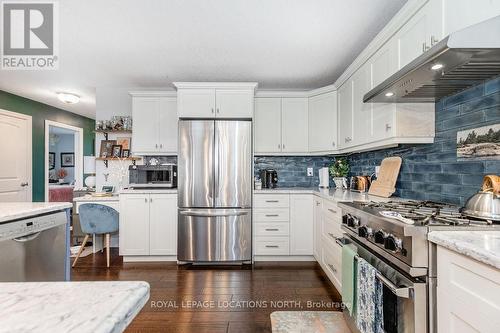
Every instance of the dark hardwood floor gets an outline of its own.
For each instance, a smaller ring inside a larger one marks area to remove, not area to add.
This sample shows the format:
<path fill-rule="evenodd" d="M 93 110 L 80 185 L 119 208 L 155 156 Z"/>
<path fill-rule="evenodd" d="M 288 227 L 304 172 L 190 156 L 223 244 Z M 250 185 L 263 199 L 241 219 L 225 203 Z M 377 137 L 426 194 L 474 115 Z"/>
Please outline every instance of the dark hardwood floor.
<path fill-rule="evenodd" d="M 128 328 L 126 332 L 194 332 L 198 333 L 209 332 L 271 332 L 270 314 L 277 310 L 325 310 L 329 311 L 340 310 L 340 295 L 330 282 L 317 263 L 310 262 L 268 263 L 259 263 L 242 267 L 237 266 L 219 267 L 178 266 L 173 263 L 123 263 L 116 249 L 112 250 L 111 268 L 106 267 L 105 255 L 100 253 L 81 258 L 72 270 L 72 280 L 77 281 L 106 280 L 140 280 L 147 281 L 151 287 L 150 299 Z"/>

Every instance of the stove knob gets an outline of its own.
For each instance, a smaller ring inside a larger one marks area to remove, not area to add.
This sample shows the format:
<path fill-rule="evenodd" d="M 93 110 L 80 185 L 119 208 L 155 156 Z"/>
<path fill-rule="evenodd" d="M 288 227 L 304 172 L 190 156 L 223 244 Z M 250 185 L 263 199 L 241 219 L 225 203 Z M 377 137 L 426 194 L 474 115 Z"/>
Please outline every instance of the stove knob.
<path fill-rule="evenodd" d="M 385 238 L 384 247 L 386 249 L 396 252 L 400 252 L 402 249 L 402 240 L 392 235 L 390 235 Z"/>
<path fill-rule="evenodd" d="M 375 243 L 382 244 L 384 244 L 385 240 L 386 236 L 387 238 L 387 234 L 386 232 L 382 230 L 378 230 L 374 235 L 374 239 Z"/>
<path fill-rule="evenodd" d="M 358 228 L 358 236 L 366 238 L 368 238 L 372 236 L 372 229 L 366 226 L 362 226 Z"/>
<path fill-rule="evenodd" d="M 360 223 L 359 224 L 359 219 L 357 217 L 350 215 L 349 215 L 347 219 L 347 225 L 350 227 L 354 228 L 358 227 Z"/>
<path fill-rule="evenodd" d="M 350 214 L 346 214 L 342 216 L 342 223 L 346 225 L 348 224 L 348 219 L 349 221 Z"/>

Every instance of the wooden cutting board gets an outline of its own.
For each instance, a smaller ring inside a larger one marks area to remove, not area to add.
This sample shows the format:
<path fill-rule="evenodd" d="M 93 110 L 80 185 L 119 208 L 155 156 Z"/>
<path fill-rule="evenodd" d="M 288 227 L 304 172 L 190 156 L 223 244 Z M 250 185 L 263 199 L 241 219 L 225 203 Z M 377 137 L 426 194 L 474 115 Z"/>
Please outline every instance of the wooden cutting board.
<path fill-rule="evenodd" d="M 395 186 L 399 173 L 402 162 L 401 157 L 390 157 L 382 160 L 377 180 L 373 181 L 369 190 L 369 194 L 387 198 L 391 196 L 395 191 Z"/>

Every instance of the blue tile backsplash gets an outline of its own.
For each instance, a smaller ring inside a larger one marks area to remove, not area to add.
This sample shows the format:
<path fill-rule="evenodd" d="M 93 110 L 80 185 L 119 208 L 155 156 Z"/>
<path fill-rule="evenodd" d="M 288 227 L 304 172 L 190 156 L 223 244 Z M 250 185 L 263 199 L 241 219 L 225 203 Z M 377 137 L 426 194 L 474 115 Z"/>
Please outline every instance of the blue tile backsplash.
<path fill-rule="evenodd" d="M 278 172 L 278 187 L 311 187 L 319 185 L 318 171 L 320 167 L 329 166 L 333 163 L 334 158 L 329 156 L 259 156 L 254 158 L 254 172 L 255 176 L 259 176 L 259 171 L 263 169 L 272 168 Z M 314 177 L 307 177 L 307 167 L 313 167 L 314 173 Z"/>
<path fill-rule="evenodd" d="M 456 148 L 457 131 L 479 127 L 500 122 L 500 78 L 498 78 L 443 99 L 436 104 L 436 135 L 434 144 L 418 145 L 404 145 L 394 148 L 355 154 L 349 156 L 352 174 L 371 174 L 384 157 L 393 156 L 400 156 L 404 159 L 396 186 L 397 190 L 396 195 L 411 199 L 440 201 L 463 205 L 467 199 L 480 188 L 483 176 L 487 174 L 500 174 L 500 161 L 457 161 Z"/>

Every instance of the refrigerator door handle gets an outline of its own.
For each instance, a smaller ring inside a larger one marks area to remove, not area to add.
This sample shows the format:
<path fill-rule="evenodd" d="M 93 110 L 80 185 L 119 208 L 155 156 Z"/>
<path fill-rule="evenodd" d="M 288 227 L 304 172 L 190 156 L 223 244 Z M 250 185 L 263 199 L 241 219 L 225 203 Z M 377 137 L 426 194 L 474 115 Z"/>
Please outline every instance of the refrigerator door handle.
<path fill-rule="evenodd" d="M 248 211 L 230 212 L 208 212 L 188 211 L 180 211 L 179 214 L 187 216 L 192 216 L 209 217 L 230 216 L 242 216 L 247 215 L 250 213 Z"/>

